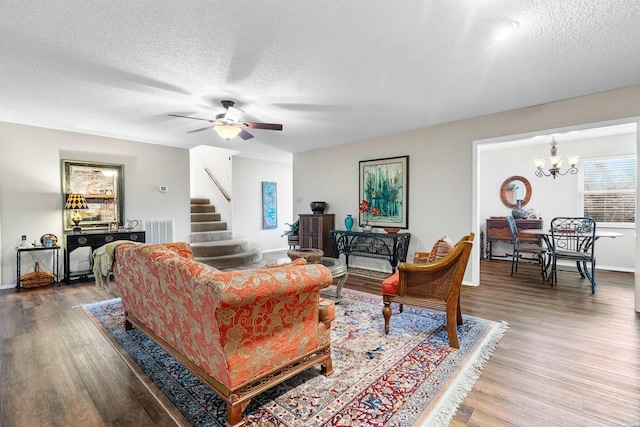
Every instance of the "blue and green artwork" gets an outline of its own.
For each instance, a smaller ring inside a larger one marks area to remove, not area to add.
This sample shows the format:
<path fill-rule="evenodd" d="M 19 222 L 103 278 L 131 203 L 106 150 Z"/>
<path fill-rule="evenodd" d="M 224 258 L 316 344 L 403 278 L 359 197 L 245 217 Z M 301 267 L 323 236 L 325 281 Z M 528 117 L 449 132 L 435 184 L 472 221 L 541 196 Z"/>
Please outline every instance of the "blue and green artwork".
<path fill-rule="evenodd" d="M 263 229 L 273 229 L 277 228 L 277 182 L 262 182 L 262 193 L 263 215 Z"/>

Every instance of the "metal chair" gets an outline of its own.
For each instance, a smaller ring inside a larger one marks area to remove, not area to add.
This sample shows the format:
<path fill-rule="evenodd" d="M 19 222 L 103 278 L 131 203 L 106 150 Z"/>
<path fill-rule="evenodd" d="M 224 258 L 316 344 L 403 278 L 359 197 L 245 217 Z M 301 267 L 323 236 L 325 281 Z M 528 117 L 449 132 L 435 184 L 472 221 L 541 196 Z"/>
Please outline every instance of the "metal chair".
<path fill-rule="evenodd" d="M 514 266 L 517 273 L 518 269 L 518 263 L 521 253 L 527 253 L 535 255 L 541 267 L 541 273 L 544 281 L 545 277 L 545 268 L 544 257 L 546 250 L 541 246 L 521 245 L 520 243 L 516 220 L 513 216 L 507 216 L 507 220 L 511 235 L 512 238 L 513 252 L 511 268 L 511 277 L 514 273 Z"/>
<path fill-rule="evenodd" d="M 588 278 L 591 284 L 592 294 L 595 292 L 596 281 L 595 280 L 595 268 L 596 262 L 594 251 L 596 236 L 596 223 L 591 217 L 556 217 L 551 221 L 552 245 L 552 268 L 551 275 L 552 285 L 557 283 L 557 261 L 562 260 L 575 261 L 578 271 L 582 278 Z M 590 263 L 590 269 L 586 267 Z"/>

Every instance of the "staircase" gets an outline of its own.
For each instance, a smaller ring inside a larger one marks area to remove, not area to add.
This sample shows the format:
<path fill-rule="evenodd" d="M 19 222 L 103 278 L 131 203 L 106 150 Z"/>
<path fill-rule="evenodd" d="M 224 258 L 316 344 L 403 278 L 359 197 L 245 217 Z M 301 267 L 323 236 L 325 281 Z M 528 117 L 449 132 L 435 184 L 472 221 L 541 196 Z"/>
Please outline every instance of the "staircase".
<path fill-rule="evenodd" d="M 262 257 L 261 250 L 249 246 L 249 242 L 245 240 L 232 239 L 232 232 L 226 228 L 228 223 L 221 221 L 221 215 L 215 212 L 215 206 L 211 205 L 209 199 L 203 198 L 191 198 L 191 246 L 196 260 L 220 269 L 241 266 L 260 261 Z"/>

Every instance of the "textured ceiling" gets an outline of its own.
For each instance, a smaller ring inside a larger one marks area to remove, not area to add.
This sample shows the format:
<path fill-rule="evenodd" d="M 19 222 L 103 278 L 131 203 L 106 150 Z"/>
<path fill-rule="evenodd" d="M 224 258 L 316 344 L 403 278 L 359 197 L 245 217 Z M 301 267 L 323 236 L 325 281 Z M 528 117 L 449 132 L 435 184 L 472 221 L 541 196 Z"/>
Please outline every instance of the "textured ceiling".
<path fill-rule="evenodd" d="M 244 155 L 261 157 L 273 149 L 294 153 L 442 123 L 640 84 L 640 2 L 625 0 L 502 0 L 312 1 L 186 1 L 114 0 L 106 2 L 86 1 L 3 0 L 0 4 L 0 121 L 4 121 L 182 147 L 205 145 L 228 147 L 212 130 L 189 135 L 185 132 L 205 126 L 205 122 L 167 116 L 172 113 L 210 119 L 223 111 L 219 100 L 231 99 L 246 112 L 244 120 L 284 124 L 284 131 L 250 130 L 256 138 L 246 141 L 236 138 L 231 145 Z M 514 37 L 500 43 L 491 41 L 491 29 L 505 18 L 520 22 Z"/>

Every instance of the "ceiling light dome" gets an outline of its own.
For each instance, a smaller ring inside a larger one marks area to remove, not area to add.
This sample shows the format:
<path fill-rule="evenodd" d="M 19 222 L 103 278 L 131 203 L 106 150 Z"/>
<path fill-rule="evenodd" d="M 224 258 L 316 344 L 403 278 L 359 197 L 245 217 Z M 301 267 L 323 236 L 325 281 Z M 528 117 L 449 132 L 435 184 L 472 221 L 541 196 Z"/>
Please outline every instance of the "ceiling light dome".
<path fill-rule="evenodd" d="M 233 138 L 237 137 L 241 130 L 240 127 L 235 126 L 226 124 L 224 125 L 215 126 L 215 130 L 221 138 L 228 140 L 235 139 Z"/>
<path fill-rule="evenodd" d="M 518 21 L 510 20 L 504 20 L 496 25 L 493 29 L 492 33 L 494 40 L 499 41 L 504 40 L 508 38 L 518 29 L 519 25 Z"/>

